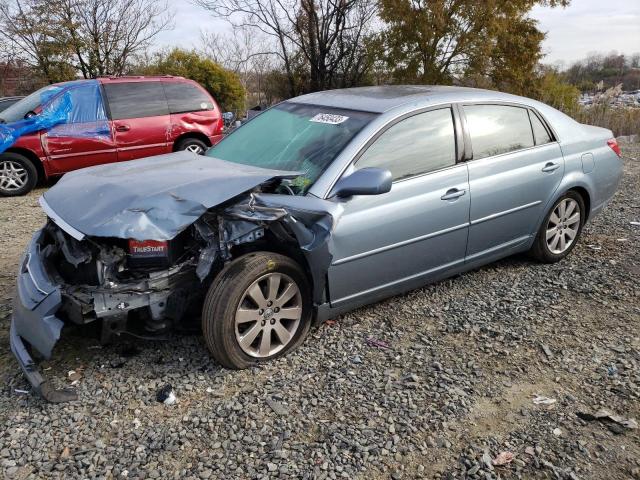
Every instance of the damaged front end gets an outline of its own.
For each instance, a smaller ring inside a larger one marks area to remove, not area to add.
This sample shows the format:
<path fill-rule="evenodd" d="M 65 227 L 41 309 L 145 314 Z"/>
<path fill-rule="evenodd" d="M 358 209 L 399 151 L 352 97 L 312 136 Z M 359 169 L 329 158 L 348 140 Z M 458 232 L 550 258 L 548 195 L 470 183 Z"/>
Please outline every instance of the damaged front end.
<path fill-rule="evenodd" d="M 296 258 L 307 270 L 316 306 L 324 302 L 326 273 L 332 258 L 327 244 L 336 213 L 335 204 L 323 200 L 269 193 L 275 185 L 269 182 L 208 209 L 171 238 L 130 238 L 84 235 L 61 219 L 44 200 L 43 206 L 51 218 L 45 227 L 34 235 L 20 267 L 11 331 L 12 349 L 28 379 L 47 400 L 57 402 L 75 398 L 72 392 L 54 390 L 39 374 L 27 350 L 27 344 L 48 359 L 65 324 L 83 325 L 93 323 L 99 326 L 99 337 L 103 343 L 123 333 L 146 337 L 155 337 L 198 316 L 204 294 L 226 263 L 243 254 L 260 249 L 284 253 Z M 163 224 L 150 226 L 159 230 Z"/>

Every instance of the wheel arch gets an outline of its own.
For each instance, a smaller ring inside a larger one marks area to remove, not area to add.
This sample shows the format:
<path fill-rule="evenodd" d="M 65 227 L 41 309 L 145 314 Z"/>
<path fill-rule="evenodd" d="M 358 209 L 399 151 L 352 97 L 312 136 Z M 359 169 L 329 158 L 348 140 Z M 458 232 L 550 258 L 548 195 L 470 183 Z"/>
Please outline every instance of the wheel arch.
<path fill-rule="evenodd" d="M 314 285 L 314 281 L 310 266 L 304 254 L 297 245 L 279 241 L 268 237 L 264 240 L 240 245 L 235 247 L 231 250 L 232 260 L 248 254 L 259 252 L 267 252 L 281 254 L 293 260 L 298 263 L 305 273 L 311 291 L 313 291 Z"/>
<path fill-rule="evenodd" d="M 42 161 L 35 152 L 28 149 L 16 147 L 9 147 L 4 153 L 12 153 L 16 154 L 21 155 L 28 159 L 35 167 L 38 175 L 37 184 L 40 184 L 42 181 L 47 179 L 48 177 L 46 170 Z"/>
<path fill-rule="evenodd" d="M 204 133 L 200 132 L 187 132 L 182 134 L 175 139 L 173 143 L 173 152 L 177 151 L 177 147 L 181 141 L 191 138 L 197 139 L 203 141 L 207 147 L 211 147 L 211 141 Z"/>
<path fill-rule="evenodd" d="M 591 197 L 588 191 L 585 187 L 581 186 L 576 186 L 568 189 L 566 192 L 573 191 L 579 194 L 584 202 L 585 210 L 585 222 L 589 220 L 590 215 L 591 211 Z"/>

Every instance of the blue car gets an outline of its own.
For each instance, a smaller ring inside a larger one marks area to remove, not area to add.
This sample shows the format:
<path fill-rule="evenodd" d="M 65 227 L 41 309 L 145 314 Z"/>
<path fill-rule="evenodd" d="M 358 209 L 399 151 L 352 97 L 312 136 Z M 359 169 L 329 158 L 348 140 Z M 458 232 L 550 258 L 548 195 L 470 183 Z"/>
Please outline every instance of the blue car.
<path fill-rule="evenodd" d="M 429 86 L 389 86 L 327 91 L 297 97 L 274 106 L 242 125 L 202 156 L 183 151 L 148 159 L 99 166 L 69 173 L 39 200 L 49 219 L 27 248 L 18 276 L 11 331 L 11 347 L 29 380 L 50 401 L 72 399 L 73 392 L 57 391 L 39 374 L 26 345 L 48 358 L 64 326 L 99 322 L 104 342 L 124 333 L 152 336 L 198 317 L 212 357 L 226 368 L 240 369 L 286 354 L 302 342 L 313 325 L 347 311 L 523 251 L 542 262 L 558 262 L 570 253 L 578 241 L 584 225 L 604 208 L 614 195 L 622 174 L 620 151 L 610 130 L 581 124 L 541 102 L 497 92 L 465 88 Z"/>

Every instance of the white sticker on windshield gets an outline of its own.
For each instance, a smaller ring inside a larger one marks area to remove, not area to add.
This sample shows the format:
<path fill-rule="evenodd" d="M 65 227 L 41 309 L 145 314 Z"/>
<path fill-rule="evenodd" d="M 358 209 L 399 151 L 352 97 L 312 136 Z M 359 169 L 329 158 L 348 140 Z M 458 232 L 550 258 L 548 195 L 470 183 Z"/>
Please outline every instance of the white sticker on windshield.
<path fill-rule="evenodd" d="M 350 117 L 340 115 L 324 113 L 319 113 L 310 119 L 311 122 L 330 124 L 336 125 L 344 122 Z"/>

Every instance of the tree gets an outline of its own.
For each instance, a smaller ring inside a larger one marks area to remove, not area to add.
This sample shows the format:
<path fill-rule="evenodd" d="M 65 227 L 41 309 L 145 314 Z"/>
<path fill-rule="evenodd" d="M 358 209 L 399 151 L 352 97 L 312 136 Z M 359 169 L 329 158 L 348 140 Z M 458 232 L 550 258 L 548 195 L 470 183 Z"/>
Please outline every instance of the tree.
<path fill-rule="evenodd" d="M 194 51 L 187 51 L 176 48 L 169 52 L 159 53 L 151 64 L 141 67 L 137 73 L 152 75 L 164 74 L 180 76 L 194 80 L 201 84 L 216 100 L 224 110 L 239 112 L 244 109 L 245 91 L 237 75 L 223 68 L 211 60 L 201 57 Z"/>
<path fill-rule="evenodd" d="M 509 90 L 526 91 L 527 77 L 532 74 L 537 62 L 541 57 L 541 44 L 544 34 L 537 30 L 536 22 L 525 16 L 535 4 L 568 6 L 569 0 L 490 0 L 479 2 L 475 0 L 379 0 L 381 18 L 385 25 L 382 35 L 386 61 L 396 82 L 433 84 L 475 79 Z"/>
<path fill-rule="evenodd" d="M 20 49 L 24 57 L 40 69 L 43 75 L 51 82 L 67 79 L 72 74 L 79 71 L 84 78 L 122 74 L 129 60 L 137 53 L 145 50 L 159 32 L 170 28 L 170 16 L 167 11 L 167 4 L 162 0 L 12 0 L 0 6 L 0 34 L 5 40 L 15 43 Z"/>
<path fill-rule="evenodd" d="M 578 100 L 580 92 L 575 86 L 566 81 L 561 73 L 554 69 L 549 67 L 543 67 L 539 77 L 540 81 L 538 87 L 534 96 L 539 100 L 570 115 L 574 115 L 578 109 Z"/>
<path fill-rule="evenodd" d="M 294 96 L 303 91 L 314 91 L 327 88 L 353 86 L 355 82 L 360 82 L 369 66 L 366 62 L 369 58 L 365 46 L 371 23 L 376 14 L 376 5 L 373 0 L 195 0 L 198 4 L 227 19 L 234 25 L 247 27 L 255 32 L 260 32 L 272 41 L 267 46 L 267 50 L 274 52 L 280 60 L 287 79 L 289 96 Z M 301 65 L 306 78 L 304 84 L 300 87 L 300 77 L 296 77 L 296 69 Z"/>
<path fill-rule="evenodd" d="M 12 4 L 5 2 L 0 3 L 0 41 L 13 51 L 13 60 L 21 60 L 36 68 L 48 83 L 52 83 L 69 80 L 75 77 L 75 72 L 71 64 L 72 51 L 67 41 L 64 26 L 59 20 L 51 16 L 48 4 L 41 0 L 27 0 L 23 2 L 17 0 Z"/>

